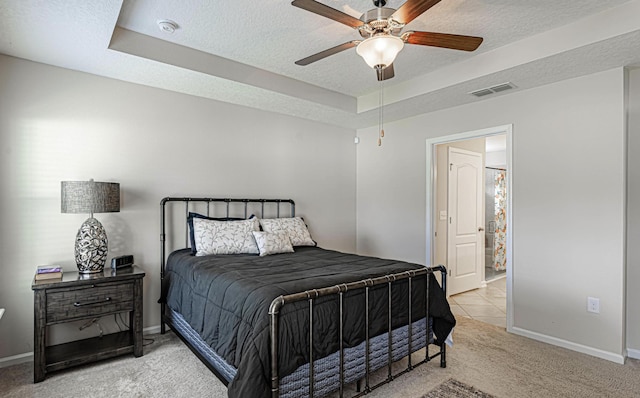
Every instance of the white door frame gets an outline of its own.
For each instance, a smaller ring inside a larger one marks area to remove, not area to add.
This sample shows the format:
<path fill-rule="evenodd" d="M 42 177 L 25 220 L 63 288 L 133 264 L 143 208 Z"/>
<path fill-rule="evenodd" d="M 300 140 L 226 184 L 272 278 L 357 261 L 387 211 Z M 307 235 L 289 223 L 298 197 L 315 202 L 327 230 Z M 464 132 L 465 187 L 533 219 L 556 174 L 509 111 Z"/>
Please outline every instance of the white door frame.
<path fill-rule="evenodd" d="M 436 145 L 453 142 L 504 134 L 506 135 L 507 188 L 507 203 L 506 220 L 507 224 L 506 245 L 506 269 L 507 303 L 506 324 L 508 333 L 513 331 L 513 305 L 512 301 L 513 293 L 513 254 L 512 239 L 513 235 L 512 204 L 512 183 L 514 171 L 512 161 L 512 144 L 513 124 L 508 124 L 484 129 L 443 136 L 426 140 L 426 166 L 427 170 L 426 193 L 426 258 L 429 264 L 434 265 L 435 257 L 435 237 L 434 233 L 437 220 L 435 204 L 436 160 Z"/>

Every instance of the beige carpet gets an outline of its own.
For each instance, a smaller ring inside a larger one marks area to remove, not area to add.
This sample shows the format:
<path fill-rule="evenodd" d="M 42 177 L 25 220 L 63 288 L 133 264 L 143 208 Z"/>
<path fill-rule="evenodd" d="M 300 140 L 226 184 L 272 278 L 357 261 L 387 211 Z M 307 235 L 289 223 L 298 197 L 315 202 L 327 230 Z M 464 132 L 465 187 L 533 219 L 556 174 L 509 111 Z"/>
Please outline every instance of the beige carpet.
<path fill-rule="evenodd" d="M 440 369 L 437 360 L 422 366 L 373 392 L 367 397 L 400 397 L 419 398 L 442 383 L 452 378 L 499 398 L 540 397 L 640 397 L 640 361 L 628 360 L 625 366 L 509 334 L 497 327 L 466 318 L 459 318 L 454 335 L 455 346 L 448 350 L 448 365 L 446 369 Z M 28 363 L 0 369 L 0 397 L 226 397 L 226 389 L 174 335 L 153 335 L 155 342 L 145 348 L 145 355 L 140 358 L 126 356 L 52 374 L 43 382 L 33 385 L 32 363 Z"/>

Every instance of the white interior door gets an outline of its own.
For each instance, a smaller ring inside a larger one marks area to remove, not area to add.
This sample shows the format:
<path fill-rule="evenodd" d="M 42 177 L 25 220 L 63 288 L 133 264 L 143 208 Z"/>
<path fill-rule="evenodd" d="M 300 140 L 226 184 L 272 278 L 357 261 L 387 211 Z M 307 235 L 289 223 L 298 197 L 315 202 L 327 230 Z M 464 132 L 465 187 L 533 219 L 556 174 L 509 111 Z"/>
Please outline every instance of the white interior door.
<path fill-rule="evenodd" d="M 451 295 L 480 287 L 483 278 L 484 246 L 483 181 L 483 162 L 481 153 L 449 147 L 448 160 L 449 165 L 448 178 L 448 212 L 449 216 L 447 232 L 447 265 L 449 272 L 448 293 Z"/>

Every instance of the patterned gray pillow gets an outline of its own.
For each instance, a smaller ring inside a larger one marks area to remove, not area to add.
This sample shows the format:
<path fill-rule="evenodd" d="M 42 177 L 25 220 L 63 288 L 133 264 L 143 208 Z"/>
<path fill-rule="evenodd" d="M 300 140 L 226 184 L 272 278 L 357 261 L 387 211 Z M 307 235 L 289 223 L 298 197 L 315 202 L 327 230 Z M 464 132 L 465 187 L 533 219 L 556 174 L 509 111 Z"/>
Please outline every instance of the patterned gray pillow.
<path fill-rule="evenodd" d="M 265 232 L 287 232 L 293 246 L 316 246 L 316 242 L 312 239 L 305 223 L 301 217 L 295 217 L 291 218 L 260 219 L 260 224 Z"/>
<path fill-rule="evenodd" d="M 259 222 L 257 218 L 247 220 L 235 221 L 221 221 L 193 218 L 194 231 L 194 235 L 197 251 L 196 256 L 201 256 L 213 254 L 258 254 L 259 251 L 252 233 L 259 230 Z"/>
<path fill-rule="evenodd" d="M 274 232 L 254 231 L 253 234 L 260 252 L 260 256 L 272 255 L 273 254 L 294 252 L 294 250 L 288 233 L 284 231 L 278 232 Z"/>

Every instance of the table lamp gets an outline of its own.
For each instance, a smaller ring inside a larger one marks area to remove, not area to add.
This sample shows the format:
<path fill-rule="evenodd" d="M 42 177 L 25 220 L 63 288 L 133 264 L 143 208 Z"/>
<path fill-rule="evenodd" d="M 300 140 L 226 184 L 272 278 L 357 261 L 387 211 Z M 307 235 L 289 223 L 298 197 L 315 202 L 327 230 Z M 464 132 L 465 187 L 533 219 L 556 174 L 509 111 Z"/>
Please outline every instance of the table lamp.
<path fill-rule="evenodd" d="M 106 232 L 101 223 L 93 217 L 93 213 L 120 212 L 120 191 L 118 183 L 102 182 L 91 181 L 61 181 L 61 213 L 87 213 L 91 216 L 83 223 L 78 231 L 75 242 L 75 259 L 79 272 L 83 274 L 88 274 L 102 272 L 107 258 L 108 250 L 108 242 Z"/>

